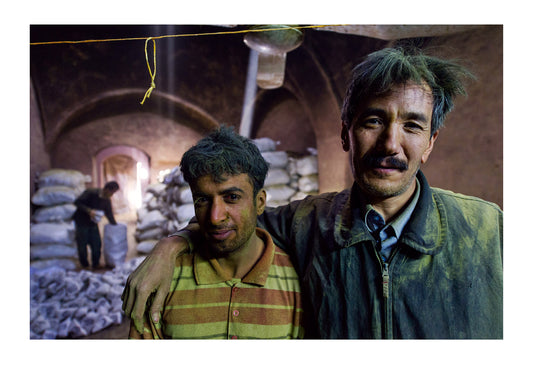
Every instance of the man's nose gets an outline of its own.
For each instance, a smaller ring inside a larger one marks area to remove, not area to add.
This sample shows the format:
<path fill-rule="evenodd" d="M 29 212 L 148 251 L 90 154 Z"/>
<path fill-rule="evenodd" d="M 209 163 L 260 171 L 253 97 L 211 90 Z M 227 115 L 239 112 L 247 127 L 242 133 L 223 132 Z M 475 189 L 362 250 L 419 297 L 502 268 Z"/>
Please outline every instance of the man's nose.
<path fill-rule="evenodd" d="M 392 123 L 383 129 L 381 133 L 378 141 L 379 147 L 383 152 L 389 155 L 393 155 L 399 153 L 401 149 L 401 133 L 400 126 L 394 123 Z"/>
<path fill-rule="evenodd" d="M 212 202 L 212 203 L 210 211 L 210 219 L 212 224 L 216 225 L 222 223 L 227 217 L 227 213 L 225 204 L 222 200 L 216 199 Z"/>

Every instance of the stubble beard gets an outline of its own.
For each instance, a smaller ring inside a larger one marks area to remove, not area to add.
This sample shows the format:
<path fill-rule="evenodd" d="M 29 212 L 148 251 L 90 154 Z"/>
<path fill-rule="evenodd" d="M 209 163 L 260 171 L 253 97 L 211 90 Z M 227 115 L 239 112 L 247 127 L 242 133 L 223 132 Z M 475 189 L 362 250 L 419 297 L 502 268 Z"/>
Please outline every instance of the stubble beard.
<path fill-rule="evenodd" d="M 243 228 L 239 233 L 239 228 L 232 228 L 235 233 L 232 238 L 221 241 L 217 241 L 211 240 L 208 244 L 208 248 L 211 255 L 218 258 L 222 258 L 227 257 L 231 255 L 236 252 L 243 250 L 250 241 L 252 236 L 255 232 L 255 227 L 249 226 L 244 234 L 240 232 L 244 232 Z"/>

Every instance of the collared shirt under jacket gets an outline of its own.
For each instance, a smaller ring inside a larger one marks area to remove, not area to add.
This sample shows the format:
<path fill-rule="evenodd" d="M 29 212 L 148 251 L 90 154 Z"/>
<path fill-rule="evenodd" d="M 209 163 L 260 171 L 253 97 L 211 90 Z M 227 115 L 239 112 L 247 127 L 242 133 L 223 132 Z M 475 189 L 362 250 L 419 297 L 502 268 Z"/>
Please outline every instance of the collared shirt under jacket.
<path fill-rule="evenodd" d="M 260 219 L 261 226 L 267 230 L 278 245 L 289 253 L 300 276 L 305 307 L 306 336 L 314 338 L 423 338 L 428 339 L 503 338 L 503 215 L 498 206 L 480 199 L 430 187 L 423 174 L 419 171 L 420 196 L 415 208 L 388 260 L 385 264 L 377 252 L 374 239 L 366 227 L 360 210 L 357 186 L 339 193 L 329 193 L 311 197 L 281 207 L 268 209 Z"/>

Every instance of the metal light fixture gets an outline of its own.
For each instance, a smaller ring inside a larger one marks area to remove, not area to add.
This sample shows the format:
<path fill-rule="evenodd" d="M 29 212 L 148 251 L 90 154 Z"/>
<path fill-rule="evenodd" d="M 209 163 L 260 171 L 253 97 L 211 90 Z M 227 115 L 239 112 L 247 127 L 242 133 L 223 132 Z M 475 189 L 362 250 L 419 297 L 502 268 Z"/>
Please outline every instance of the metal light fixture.
<path fill-rule="evenodd" d="M 259 87 L 265 89 L 274 89 L 282 86 L 284 81 L 286 57 L 287 52 L 291 51 L 300 46 L 303 40 L 303 34 L 300 30 L 284 25 L 265 25 L 261 26 L 255 26 L 250 30 L 262 30 L 260 31 L 246 33 L 244 37 L 245 44 L 252 49 L 258 52 L 258 61 L 256 82 Z"/>

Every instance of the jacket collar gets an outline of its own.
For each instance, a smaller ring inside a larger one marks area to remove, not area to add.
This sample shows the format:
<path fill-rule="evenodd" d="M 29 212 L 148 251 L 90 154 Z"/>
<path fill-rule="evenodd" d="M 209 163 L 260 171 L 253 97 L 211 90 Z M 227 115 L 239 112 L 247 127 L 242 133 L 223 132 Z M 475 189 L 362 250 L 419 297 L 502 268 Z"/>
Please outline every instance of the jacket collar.
<path fill-rule="evenodd" d="M 432 255 L 439 253 L 446 241 L 448 224 L 446 212 L 443 206 L 437 202 L 423 173 L 420 171 L 416 174 L 420 184 L 420 196 L 410 219 L 406 225 L 400 238 L 399 242 L 404 244 L 423 254 Z M 340 209 L 337 213 L 334 226 L 334 240 L 341 247 L 348 247 L 356 243 L 374 240 L 365 225 L 360 205 L 360 195 L 358 186 L 354 183 L 351 190 L 346 190 L 339 194 L 339 203 Z"/>

